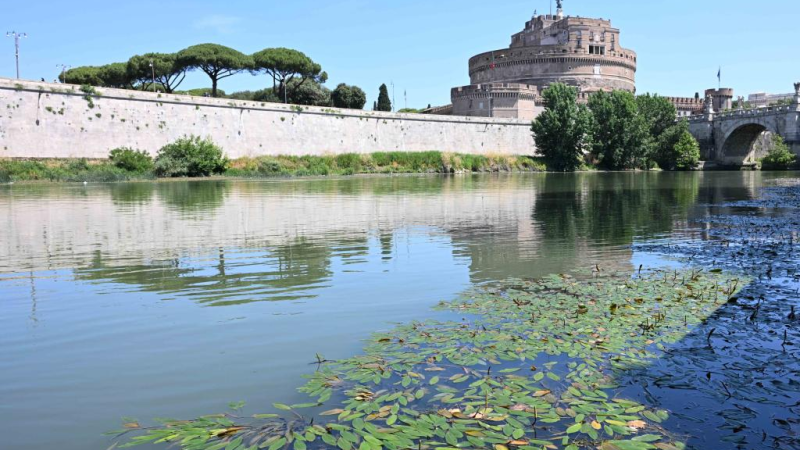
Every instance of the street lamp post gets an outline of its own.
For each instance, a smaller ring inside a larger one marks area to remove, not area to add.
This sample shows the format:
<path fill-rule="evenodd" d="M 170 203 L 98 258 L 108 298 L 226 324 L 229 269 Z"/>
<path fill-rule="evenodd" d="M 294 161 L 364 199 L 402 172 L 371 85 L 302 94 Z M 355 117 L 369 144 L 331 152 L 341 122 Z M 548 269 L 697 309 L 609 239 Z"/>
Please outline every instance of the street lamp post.
<path fill-rule="evenodd" d="M 18 33 L 15 31 L 10 31 L 12 32 L 7 32 L 6 37 L 13 37 L 15 42 L 15 47 L 16 69 L 16 78 L 18 79 L 20 78 L 19 61 L 19 55 L 20 39 L 28 37 L 26 33 Z"/>
<path fill-rule="evenodd" d="M 395 86 L 392 80 L 390 83 L 392 87 L 392 112 L 396 111 L 395 110 Z"/>
<path fill-rule="evenodd" d="M 153 88 L 154 94 L 156 91 L 156 87 L 155 72 L 154 61 L 152 58 L 149 63 L 149 65 L 151 69 L 152 75 Z"/>
<path fill-rule="evenodd" d="M 64 64 L 60 64 L 55 67 L 61 68 L 61 82 L 65 84 L 66 84 L 66 71 L 72 67 Z"/>

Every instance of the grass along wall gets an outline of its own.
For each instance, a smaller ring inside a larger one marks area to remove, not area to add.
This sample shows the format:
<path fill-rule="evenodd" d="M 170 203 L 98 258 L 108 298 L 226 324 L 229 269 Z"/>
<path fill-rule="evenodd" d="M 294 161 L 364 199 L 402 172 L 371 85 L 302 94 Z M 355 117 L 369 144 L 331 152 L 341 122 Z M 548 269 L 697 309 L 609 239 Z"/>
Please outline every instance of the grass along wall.
<path fill-rule="evenodd" d="M 413 152 L 435 150 L 446 152 L 488 155 L 534 155 L 534 145 L 528 120 L 496 119 L 390 113 L 290 105 L 100 88 L 83 89 L 79 86 L 4 79 L 0 79 L 0 158 L 106 158 L 110 149 L 123 146 L 141 149 L 154 154 L 164 145 L 186 135 L 208 137 L 221 146 L 230 158 L 253 157 L 269 155 L 322 155 L 384 151 L 400 151 Z"/>

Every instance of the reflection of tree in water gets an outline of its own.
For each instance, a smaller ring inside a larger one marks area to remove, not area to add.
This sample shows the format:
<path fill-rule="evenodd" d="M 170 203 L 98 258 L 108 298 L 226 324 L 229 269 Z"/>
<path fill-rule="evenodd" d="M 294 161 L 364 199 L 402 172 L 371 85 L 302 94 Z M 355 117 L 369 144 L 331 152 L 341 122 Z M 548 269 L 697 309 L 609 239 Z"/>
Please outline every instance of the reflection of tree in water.
<path fill-rule="evenodd" d="M 685 220 L 689 210 L 696 201 L 702 175 L 689 173 L 679 174 L 655 173 L 585 173 L 581 174 L 544 174 L 532 186 L 536 194 L 530 223 L 502 223 L 487 229 L 462 229 L 451 232 L 465 255 L 470 258 L 473 276 L 477 281 L 514 277 L 533 278 L 553 273 L 569 272 L 578 268 L 586 268 L 598 264 L 622 270 L 629 270 L 631 250 L 627 248 L 637 236 L 646 237 L 672 232 L 674 222 Z"/>
<path fill-rule="evenodd" d="M 311 291 L 322 287 L 332 274 L 330 267 L 332 252 L 330 246 L 301 239 L 287 244 L 273 246 L 263 250 L 220 249 L 215 253 L 192 258 L 182 257 L 151 261 L 136 265 L 116 265 L 106 261 L 101 253 L 97 251 L 90 267 L 75 270 L 77 280 L 110 282 L 137 286 L 140 290 L 190 298 L 199 303 L 210 306 L 223 306 L 265 301 L 297 300 L 316 297 Z"/>
<path fill-rule="evenodd" d="M 203 212 L 207 210 L 216 208 L 222 205 L 231 188 L 231 182 L 223 180 L 205 180 L 201 181 L 170 181 L 158 183 L 157 188 L 159 199 L 170 207 L 175 209 L 180 212 L 185 213 Z"/>
<path fill-rule="evenodd" d="M 109 188 L 111 198 L 113 203 L 118 206 L 131 205 L 140 205 L 148 203 L 152 201 L 153 195 L 156 189 L 156 184 L 148 182 L 133 182 L 131 183 L 119 183 L 111 184 Z"/>
<path fill-rule="evenodd" d="M 540 225 L 546 241 L 576 242 L 584 239 L 599 245 L 630 245 L 636 236 L 651 236 L 671 232 L 676 220 L 685 220 L 689 209 L 696 201 L 699 190 L 699 175 L 690 173 L 615 173 L 611 174 L 577 174 L 571 177 L 548 173 L 542 191 L 537 197 L 532 219 Z"/>

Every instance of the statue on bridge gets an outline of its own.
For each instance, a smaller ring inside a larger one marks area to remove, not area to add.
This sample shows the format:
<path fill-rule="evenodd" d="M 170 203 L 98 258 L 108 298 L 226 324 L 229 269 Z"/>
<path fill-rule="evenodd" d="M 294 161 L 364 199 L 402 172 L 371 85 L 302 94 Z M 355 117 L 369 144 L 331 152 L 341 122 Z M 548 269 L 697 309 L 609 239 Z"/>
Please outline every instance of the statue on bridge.
<path fill-rule="evenodd" d="M 704 110 L 705 114 L 713 114 L 714 112 L 714 103 L 713 98 L 711 95 L 707 95 L 705 99 L 704 106 Z"/>
<path fill-rule="evenodd" d="M 796 104 L 800 104 L 800 82 L 796 82 L 795 84 L 794 82 L 795 92 L 795 97 L 794 95 L 795 102 Z"/>

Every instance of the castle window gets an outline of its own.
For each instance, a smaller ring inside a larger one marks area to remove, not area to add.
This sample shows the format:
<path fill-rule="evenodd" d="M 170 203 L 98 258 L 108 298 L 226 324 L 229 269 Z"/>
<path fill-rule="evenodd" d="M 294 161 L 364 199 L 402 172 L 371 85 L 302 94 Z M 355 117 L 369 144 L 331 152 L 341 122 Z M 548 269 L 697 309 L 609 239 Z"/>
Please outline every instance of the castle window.
<path fill-rule="evenodd" d="M 589 54 L 605 55 L 605 46 L 600 46 L 590 45 L 589 48 Z"/>

